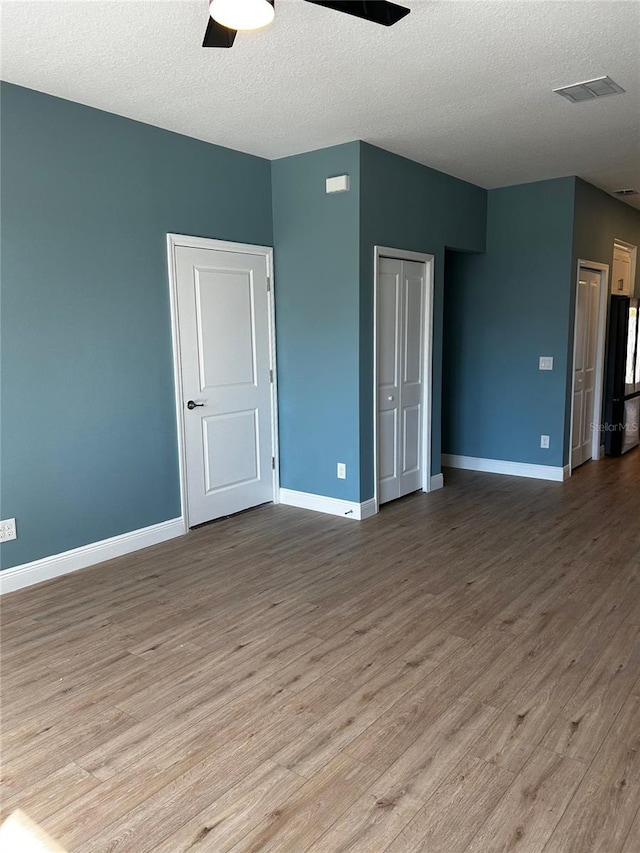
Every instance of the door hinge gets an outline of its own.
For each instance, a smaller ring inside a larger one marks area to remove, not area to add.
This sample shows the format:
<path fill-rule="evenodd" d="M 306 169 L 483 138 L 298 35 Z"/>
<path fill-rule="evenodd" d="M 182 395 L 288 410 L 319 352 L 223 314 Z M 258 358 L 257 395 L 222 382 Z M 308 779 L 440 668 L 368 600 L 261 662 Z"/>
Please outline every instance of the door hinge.
<path fill-rule="evenodd" d="M 275 470 L 275 457 L 272 456 L 272 470 Z"/>
<path fill-rule="evenodd" d="M 271 368 L 269 372 L 270 379 L 270 383 L 273 383 L 274 379 L 273 378 L 273 371 Z"/>
<path fill-rule="evenodd" d="M 267 276 L 267 290 L 268 292 L 271 291 L 271 280 L 269 276 Z"/>

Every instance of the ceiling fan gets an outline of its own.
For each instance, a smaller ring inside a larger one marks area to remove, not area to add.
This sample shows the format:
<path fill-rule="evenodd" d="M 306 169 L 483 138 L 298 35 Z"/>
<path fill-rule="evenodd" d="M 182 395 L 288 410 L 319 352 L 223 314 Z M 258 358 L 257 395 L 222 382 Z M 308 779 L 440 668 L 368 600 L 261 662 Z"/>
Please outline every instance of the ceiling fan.
<path fill-rule="evenodd" d="M 211 0 L 209 7 L 210 15 L 202 47 L 213 48 L 230 48 L 233 44 L 238 31 L 256 30 L 267 26 L 273 21 L 275 13 L 274 0 Z M 395 24 L 409 13 L 410 9 L 386 0 L 305 0 L 308 2 L 377 23 L 388 27 Z"/>

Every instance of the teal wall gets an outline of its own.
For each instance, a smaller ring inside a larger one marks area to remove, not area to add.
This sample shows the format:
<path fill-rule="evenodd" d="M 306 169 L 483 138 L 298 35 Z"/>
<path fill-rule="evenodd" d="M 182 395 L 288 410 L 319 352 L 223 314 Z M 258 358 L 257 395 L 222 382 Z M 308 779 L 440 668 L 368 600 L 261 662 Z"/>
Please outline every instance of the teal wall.
<path fill-rule="evenodd" d="M 359 410 L 359 232 L 360 144 L 356 142 L 273 161 L 272 165 L 273 207 L 275 254 L 276 303 L 281 487 L 352 501 L 360 501 Z M 325 177 L 347 173 L 350 177 L 350 191 L 345 193 L 325 194 Z M 347 464 L 347 480 L 336 479 L 336 462 Z"/>
<path fill-rule="evenodd" d="M 575 185 L 575 216 L 573 240 L 573 250 L 574 268 L 577 273 L 577 259 L 584 259 L 607 264 L 611 267 L 613 262 L 613 245 L 616 238 L 640 247 L 640 211 L 598 189 L 585 181 L 576 178 Z M 640 262 L 636 268 L 636 292 L 640 292 Z"/>
<path fill-rule="evenodd" d="M 567 401 L 568 343 L 572 317 L 571 286 L 574 194 L 575 178 L 564 178 L 488 191 L 487 254 L 474 256 L 451 254 L 446 284 L 444 370 L 443 451 L 450 454 L 558 466 L 566 464 L 565 441 L 565 412 Z M 540 355 L 554 356 L 554 371 L 542 372 L 537 368 Z M 550 450 L 540 449 L 540 434 L 550 435 Z"/>
<path fill-rule="evenodd" d="M 483 251 L 486 225 L 486 191 L 365 143 L 356 142 L 275 161 L 272 165 L 280 416 L 281 483 L 282 487 L 353 501 L 365 501 L 373 496 L 373 261 L 375 244 L 435 254 L 435 301 L 433 435 L 433 473 L 440 472 L 440 423 L 443 274 L 445 245 L 473 251 Z M 349 193 L 326 195 L 325 177 L 348 173 L 352 182 Z M 336 462 L 347 463 L 347 480 L 336 479 Z"/>
<path fill-rule="evenodd" d="M 485 247 L 487 192 L 481 188 L 362 142 L 361 152 L 360 244 L 361 248 L 360 279 L 361 283 L 360 376 L 361 436 L 361 501 L 373 496 L 373 267 L 375 245 L 433 254 L 435 269 L 433 374 L 432 474 L 440 473 L 441 467 L 442 347 L 445 247 L 471 252 L 483 252 Z"/>
<path fill-rule="evenodd" d="M 180 515 L 166 251 L 167 231 L 267 245 L 273 244 L 269 162 L 5 83 L 1 90 L 2 267 L 2 456 L 1 517 L 17 517 L 19 539 L 1 546 L 3 569 L 170 519 Z"/>
<path fill-rule="evenodd" d="M 353 501 L 365 501 L 373 495 L 373 260 L 375 244 L 435 255 L 432 473 L 440 471 L 440 451 L 474 456 L 555 465 L 565 464 L 570 381 L 575 267 L 578 256 L 610 264 L 614 237 L 640 245 L 640 213 L 571 177 L 488 192 L 360 141 L 270 162 L 4 83 L 1 93 L 2 245 L 2 471 L 0 517 L 17 517 L 20 538 L 1 547 L 3 569 L 174 518 L 180 513 L 166 254 L 167 231 L 275 246 L 281 481 L 283 487 Z M 350 193 L 326 195 L 325 177 L 346 173 L 351 177 Z M 537 356 L 554 355 L 555 371 L 541 374 Z M 539 449 L 539 434 L 551 434 L 551 450 Z M 336 479 L 336 462 L 347 464 L 347 480 Z"/>

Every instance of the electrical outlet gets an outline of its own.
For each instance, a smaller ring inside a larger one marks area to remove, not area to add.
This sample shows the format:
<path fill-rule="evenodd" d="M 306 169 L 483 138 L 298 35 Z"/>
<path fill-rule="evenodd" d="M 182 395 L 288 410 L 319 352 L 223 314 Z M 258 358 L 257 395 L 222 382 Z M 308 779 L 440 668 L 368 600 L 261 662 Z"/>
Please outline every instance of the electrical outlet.
<path fill-rule="evenodd" d="M 547 356 L 539 356 L 539 370 L 544 371 L 552 371 L 554 368 L 554 361 L 553 357 Z"/>
<path fill-rule="evenodd" d="M 17 539 L 17 537 L 15 517 L 14 519 L 9 519 L 0 521 L 0 542 L 4 542 Z"/>
<path fill-rule="evenodd" d="M 540 447 L 543 449 L 549 449 L 550 445 L 550 439 L 549 435 L 541 435 L 540 438 Z"/>
<path fill-rule="evenodd" d="M 346 479 L 346 463 L 337 463 L 337 478 L 340 479 Z"/>

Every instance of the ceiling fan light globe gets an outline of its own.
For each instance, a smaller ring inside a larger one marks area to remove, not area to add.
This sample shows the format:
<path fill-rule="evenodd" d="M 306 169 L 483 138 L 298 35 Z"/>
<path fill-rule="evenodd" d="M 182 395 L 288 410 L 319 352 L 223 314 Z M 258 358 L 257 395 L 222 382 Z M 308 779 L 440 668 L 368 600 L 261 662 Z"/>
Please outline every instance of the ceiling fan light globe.
<path fill-rule="evenodd" d="M 249 31 L 261 29 L 271 24 L 274 18 L 274 5 L 266 0 L 211 0 L 209 7 L 210 16 L 219 24 L 232 30 Z"/>

